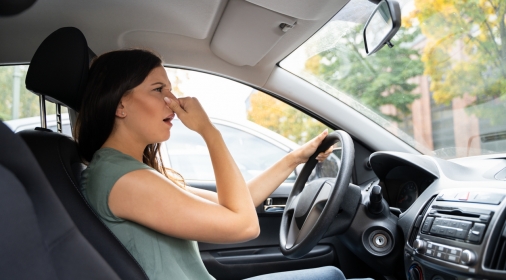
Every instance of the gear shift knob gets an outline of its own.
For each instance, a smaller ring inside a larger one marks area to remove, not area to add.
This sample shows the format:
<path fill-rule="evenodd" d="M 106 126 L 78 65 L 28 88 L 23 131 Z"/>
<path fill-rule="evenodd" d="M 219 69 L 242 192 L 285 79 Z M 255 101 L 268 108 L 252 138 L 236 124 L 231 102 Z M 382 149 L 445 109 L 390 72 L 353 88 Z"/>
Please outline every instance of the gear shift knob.
<path fill-rule="evenodd" d="M 369 203 L 368 207 L 369 211 L 373 214 L 378 214 L 382 212 L 383 208 L 382 200 L 383 198 L 381 192 L 381 187 L 378 185 L 374 185 L 372 188 L 369 199 Z"/>

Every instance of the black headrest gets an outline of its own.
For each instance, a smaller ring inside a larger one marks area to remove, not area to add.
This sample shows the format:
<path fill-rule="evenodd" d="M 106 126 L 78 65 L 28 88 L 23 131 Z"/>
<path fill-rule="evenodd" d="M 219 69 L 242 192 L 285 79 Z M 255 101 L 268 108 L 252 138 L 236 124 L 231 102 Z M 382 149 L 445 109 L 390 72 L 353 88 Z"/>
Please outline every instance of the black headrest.
<path fill-rule="evenodd" d="M 64 105 L 78 111 L 80 107 L 82 96 L 86 86 L 88 75 L 90 56 L 86 39 L 81 31 L 73 27 L 65 27 L 57 30 L 51 34 L 44 40 L 35 53 L 29 67 L 26 79 L 26 88 L 34 93 L 38 95 L 45 95 L 47 100 Z"/>
<path fill-rule="evenodd" d="M 3 0 L 1 1 L 0 2 L 0 16 L 11 16 L 16 15 L 26 10 L 32 6 L 36 1 L 37 0 Z"/>

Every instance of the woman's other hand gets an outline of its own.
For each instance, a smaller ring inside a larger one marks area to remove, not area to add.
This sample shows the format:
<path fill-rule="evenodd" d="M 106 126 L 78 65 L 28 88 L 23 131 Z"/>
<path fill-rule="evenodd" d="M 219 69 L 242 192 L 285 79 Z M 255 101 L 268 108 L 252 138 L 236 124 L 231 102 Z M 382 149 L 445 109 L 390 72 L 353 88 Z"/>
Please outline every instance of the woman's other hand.
<path fill-rule="evenodd" d="M 168 107 L 175 112 L 178 117 L 186 127 L 202 135 L 210 128 L 214 128 L 214 127 L 206 113 L 197 98 L 193 97 L 187 97 L 176 99 L 165 97 L 164 96 L 164 100 Z"/>
<path fill-rule="evenodd" d="M 310 156 L 315 152 L 318 147 L 328 134 L 328 130 L 326 129 L 320 134 L 297 149 L 292 152 L 295 157 L 297 164 L 304 163 L 308 161 Z M 319 154 L 316 159 L 320 162 L 324 161 L 332 152 L 334 146 L 330 146 L 326 151 Z"/>

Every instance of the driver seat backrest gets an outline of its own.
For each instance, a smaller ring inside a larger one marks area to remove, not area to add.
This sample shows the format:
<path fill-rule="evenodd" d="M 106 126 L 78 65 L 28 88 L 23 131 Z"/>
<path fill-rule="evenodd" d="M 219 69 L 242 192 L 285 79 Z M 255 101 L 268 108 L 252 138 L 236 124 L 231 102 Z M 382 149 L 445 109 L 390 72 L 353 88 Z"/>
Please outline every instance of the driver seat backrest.
<path fill-rule="evenodd" d="M 110 230 L 103 223 L 85 200 L 81 192 L 79 180 L 81 172 L 85 167 L 82 163 L 74 140 L 60 133 L 53 132 L 47 129 L 37 128 L 33 130 L 26 130 L 18 133 L 29 147 L 42 169 L 54 191 L 81 233 L 91 244 L 112 268 L 121 279 L 148 279 L 147 275 L 135 259 Z M 42 95 L 48 100 L 58 104 L 67 106 L 77 112 L 80 107 L 81 100 L 87 81 L 90 59 L 90 52 L 85 37 L 78 29 L 71 27 L 65 27 L 57 30 L 47 37 L 37 50 L 32 60 L 27 73 L 26 84 L 27 89 L 38 95 Z M 77 254 L 76 259 L 81 258 Z"/>
<path fill-rule="evenodd" d="M 0 174 L 0 221 L 2 225 L 0 229 L 0 274 L 2 279 L 120 279 L 116 273 L 82 235 L 72 221 L 50 186 L 40 167 L 34 157 L 21 138 L 13 133 L 6 125 L 0 122 Z"/>

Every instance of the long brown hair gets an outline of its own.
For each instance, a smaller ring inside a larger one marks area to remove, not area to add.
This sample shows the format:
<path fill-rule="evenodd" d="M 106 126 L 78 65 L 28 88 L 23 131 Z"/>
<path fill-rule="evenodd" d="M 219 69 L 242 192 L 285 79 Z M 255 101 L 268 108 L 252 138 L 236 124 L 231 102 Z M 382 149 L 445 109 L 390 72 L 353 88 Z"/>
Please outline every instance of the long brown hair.
<path fill-rule="evenodd" d="M 130 92 L 137 86 L 142 83 L 153 69 L 162 65 L 160 57 L 150 51 L 138 49 L 111 51 L 100 56 L 93 61 L 89 72 L 89 76 L 80 111 L 74 131 L 74 138 L 77 139 L 78 149 L 85 164 L 91 162 L 94 153 L 101 148 L 110 135 L 114 126 L 116 109 L 122 97 Z M 146 145 L 143 154 L 143 163 L 158 171 L 179 186 L 185 189 L 185 183 L 183 177 L 172 169 L 165 168 L 161 156 L 160 143 Z"/>

